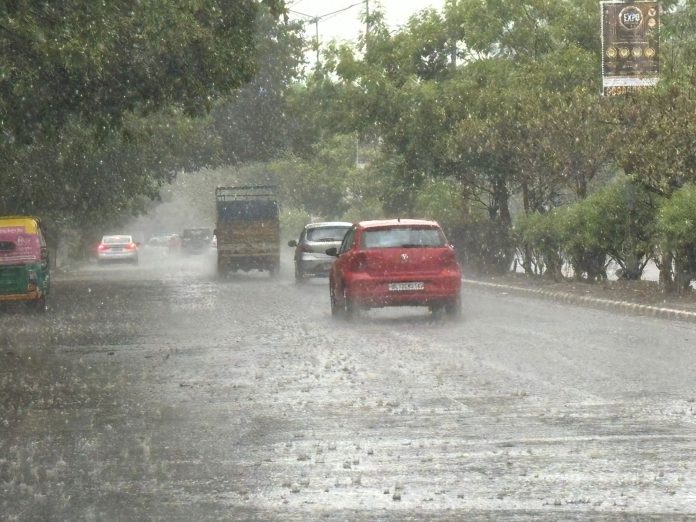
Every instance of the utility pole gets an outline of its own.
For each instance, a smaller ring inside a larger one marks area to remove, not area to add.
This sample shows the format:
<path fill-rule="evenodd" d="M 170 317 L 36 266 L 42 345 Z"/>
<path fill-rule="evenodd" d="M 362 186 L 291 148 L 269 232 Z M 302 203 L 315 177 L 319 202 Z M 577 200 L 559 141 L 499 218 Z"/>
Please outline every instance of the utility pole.
<path fill-rule="evenodd" d="M 320 62 L 320 55 L 319 34 L 319 21 L 320 19 L 317 15 L 313 20 L 315 27 L 316 49 L 316 63 L 319 64 Z"/>
<path fill-rule="evenodd" d="M 365 24 L 366 24 L 365 31 L 365 40 L 366 50 L 368 44 L 367 44 L 369 36 L 370 22 L 370 17 L 369 0 L 365 0 L 365 7 L 366 11 Z"/>

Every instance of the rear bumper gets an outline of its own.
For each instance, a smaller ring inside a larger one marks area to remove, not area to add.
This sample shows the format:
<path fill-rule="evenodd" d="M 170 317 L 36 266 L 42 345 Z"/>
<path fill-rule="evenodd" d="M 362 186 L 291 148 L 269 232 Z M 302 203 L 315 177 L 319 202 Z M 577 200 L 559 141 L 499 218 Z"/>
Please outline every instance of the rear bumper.
<path fill-rule="evenodd" d="M 0 302 L 7 302 L 30 301 L 34 301 L 40 299 L 43 295 L 37 290 L 18 294 L 0 294 Z"/>
<path fill-rule="evenodd" d="M 98 253 L 97 260 L 101 262 L 110 261 L 132 261 L 138 259 L 138 252 L 118 252 L 116 253 Z"/>
<path fill-rule="evenodd" d="M 278 267 L 280 263 L 280 257 L 278 253 L 268 254 L 257 254 L 253 255 L 245 254 L 233 254 L 218 250 L 218 266 L 242 270 L 265 269 Z"/>
<path fill-rule="evenodd" d="M 360 306 L 374 307 L 393 306 L 433 306 L 442 305 L 454 302 L 459 298 L 461 291 L 461 274 L 454 272 L 447 272 L 439 275 L 418 276 L 413 274 L 396 278 L 377 278 L 366 275 L 356 275 L 345 283 L 347 297 Z M 407 283 L 409 282 L 423 282 L 425 287 L 421 290 L 393 291 L 389 289 L 389 283 Z"/>
<path fill-rule="evenodd" d="M 335 260 L 335 258 L 329 256 L 323 257 L 314 256 L 310 257 L 306 257 L 298 262 L 303 274 L 327 276 L 328 275 Z"/>

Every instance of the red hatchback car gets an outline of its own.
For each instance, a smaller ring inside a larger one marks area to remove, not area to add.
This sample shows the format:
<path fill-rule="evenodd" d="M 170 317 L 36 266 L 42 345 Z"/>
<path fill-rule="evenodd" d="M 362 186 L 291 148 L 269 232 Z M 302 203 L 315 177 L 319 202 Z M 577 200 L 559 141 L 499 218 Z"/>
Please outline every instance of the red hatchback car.
<path fill-rule="evenodd" d="M 330 297 L 332 314 L 351 317 L 357 309 L 390 306 L 427 306 L 433 311 L 445 310 L 448 315 L 455 316 L 460 313 L 461 270 L 456 258 L 454 249 L 448 242 L 440 226 L 435 221 L 406 219 L 367 221 L 356 224 L 347 232 L 339 249 L 333 248 L 326 250 L 327 254 L 337 256 L 330 273 Z"/>

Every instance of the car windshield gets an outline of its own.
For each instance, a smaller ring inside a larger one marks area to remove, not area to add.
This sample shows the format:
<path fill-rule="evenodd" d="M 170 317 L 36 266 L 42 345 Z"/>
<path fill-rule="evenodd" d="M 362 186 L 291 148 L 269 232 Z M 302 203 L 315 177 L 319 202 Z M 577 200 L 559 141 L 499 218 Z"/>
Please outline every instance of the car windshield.
<path fill-rule="evenodd" d="M 350 227 L 348 225 L 344 227 L 323 227 L 309 228 L 307 231 L 306 238 L 308 241 L 319 242 L 323 242 L 342 241 L 345 234 Z"/>
<path fill-rule="evenodd" d="M 361 247 L 366 249 L 379 248 L 407 248 L 430 247 L 441 247 L 446 245 L 444 236 L 439 229 L 431 227 L 393 227 L 389 228 L 369 229 L 364 231 L 361 237 Z"/>

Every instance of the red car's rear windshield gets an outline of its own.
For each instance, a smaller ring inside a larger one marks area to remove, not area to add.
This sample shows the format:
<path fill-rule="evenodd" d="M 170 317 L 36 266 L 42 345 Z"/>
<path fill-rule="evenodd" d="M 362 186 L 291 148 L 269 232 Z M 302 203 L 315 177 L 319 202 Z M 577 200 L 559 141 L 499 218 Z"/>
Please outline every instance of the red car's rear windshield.
<path fill-rule="evenodd" d="M 397 227 L 390 227 L 370 229 L 364 230 L 361 236 L 361 248 L 367 249 L 380 248 L 411 248 L 434 247 L 442 247 L 446 246 L 445 236 L 439 228 L 418 226 L 399 226 Z"/>

